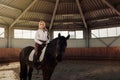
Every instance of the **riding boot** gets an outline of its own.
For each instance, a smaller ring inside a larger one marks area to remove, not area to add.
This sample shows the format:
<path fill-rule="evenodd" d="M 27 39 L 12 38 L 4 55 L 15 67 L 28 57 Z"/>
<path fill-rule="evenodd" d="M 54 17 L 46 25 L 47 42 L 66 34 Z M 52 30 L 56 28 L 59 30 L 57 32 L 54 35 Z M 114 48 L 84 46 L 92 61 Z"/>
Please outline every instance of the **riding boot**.
<path fill-rule="evenodd" d="M 33 62 L 36 69 L 38 70 L 40 65 L 41 65 L 41 61 L 40 63 L 39 58 L 40 55 L 36 54 L 34 54 L 34 57 Z"/>
<path fill-rule="evenodd" d="M 34 65 L 38 64 L 37 63 L 37 56 L 38 55 L 34 54 L 33 61 Z"/>
<path fill-rule="evenodd" d="M 36 68 L 36 69 L 40 68 L 38 67 L 41 66 L 41 61 L 40 63 L 39 58 L 42 52 L 42 50 L 46 44 L 41 44 L 43 45 L 36 44 L 35 48 L 36 52 L 35 52 L 33 61 L 34 65 Z"/>

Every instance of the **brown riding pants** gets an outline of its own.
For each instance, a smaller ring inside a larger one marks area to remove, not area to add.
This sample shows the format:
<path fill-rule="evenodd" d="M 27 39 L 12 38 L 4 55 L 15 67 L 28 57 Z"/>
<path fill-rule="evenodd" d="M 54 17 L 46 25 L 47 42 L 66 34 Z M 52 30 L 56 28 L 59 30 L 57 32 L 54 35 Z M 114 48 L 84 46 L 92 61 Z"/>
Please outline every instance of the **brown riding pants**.
<path fill-rule="evenodd" d="M 42 52 L 42 50 L 45 46 L 45 44 L 40 45 L 37 43 L 35 43 L 35 55 L 37 55 L 37 59 L 38 59 Z"/>

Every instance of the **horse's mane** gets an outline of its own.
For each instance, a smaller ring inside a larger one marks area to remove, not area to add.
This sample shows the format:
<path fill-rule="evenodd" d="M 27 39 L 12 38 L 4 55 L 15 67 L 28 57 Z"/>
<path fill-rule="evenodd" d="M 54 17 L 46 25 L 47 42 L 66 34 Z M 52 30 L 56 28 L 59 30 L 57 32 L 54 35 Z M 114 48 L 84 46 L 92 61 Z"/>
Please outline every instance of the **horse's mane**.
<path fill-rule="evenodd" d="M 54 59 L 56 58 L 53 57 L 55 53 L 55 50 L 58 38 L 54 38 L 56 39 L 52 39 L 47 45 L 46 51 L 45 54 L 46 54 L 45 57 L 47 57 L 43 59 L 46 59 L 51 62 L 52 62 L 56 61 Z"/>
<path fill-rule="evenodd" d="M 50 53 L 53 53 L 54 51 L 54 47 L 55 49 L 58 38 L 56 38 L 52 40 L 47 44 L 47 50 L 46 51 Z"/>
<path fill-rule="evenodd" d="M 60 36 L 56 38 L 50 41 L 51 42 L 47 44 L 46 53 L 47 60 L 48 59 L 50 60 L 53 59 L 55 58 L 52 58 L 52 56 L 58 55 L 56 57 L 57 61 L 61 61 L 62 57 L 62 53 L 66 52 L 65 51 L 66 46 L 66 42 L 65 44 L 64 41 L 65 40 L 67 39 L 63 36 Z M 58 41 L 60 42 L 61 41 L 62 41 L 62 45 L 61 46 L 61 42 L 59 45 Z M 58 50 L 57 48 L 58 44 L 60 47 L 59 48 Z M 57 50 L 57 54 L 56 53 Z M 51 57 L 50 57 L 50 56 L 51 56 Z"/>
<path fill-rule="evenodd" d="M 64 36 L 60 36 L 60 37 L 55 38 L 48 43 L 48 46 L 55 47 L 56 43 L 57 45 L 58 38 L 60 40 L 64 40 L 66 38 Z"/>
<path fill-rule="evenodd" d="M 49 42 L 48 45 L 55 45 L 55 44 L 58 39 L 59 38 L 55 38 Z"/>

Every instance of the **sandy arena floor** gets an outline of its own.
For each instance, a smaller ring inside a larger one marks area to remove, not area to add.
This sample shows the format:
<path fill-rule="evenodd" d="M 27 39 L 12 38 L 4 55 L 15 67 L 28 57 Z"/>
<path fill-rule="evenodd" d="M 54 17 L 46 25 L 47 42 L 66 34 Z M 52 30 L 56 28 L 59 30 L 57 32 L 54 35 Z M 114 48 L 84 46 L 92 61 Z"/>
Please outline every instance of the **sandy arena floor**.
<path fill-rule="evenodd" d="M 120 61 L 88 61 L 81 60 L 77 61 L 64 61 L 58 64 L 52 76 L 51 80 L 120 80 Z M 5 63 L 0 64 L 0 80 L 19 80 L 19 62 L 14 62 L 10 63 Z M 37 73 L 36 70 L 34 70 L 33 75 L 33 80 L 42 80 L 42 75 L 41 71 L 37 76 L 36 73 Z"/>

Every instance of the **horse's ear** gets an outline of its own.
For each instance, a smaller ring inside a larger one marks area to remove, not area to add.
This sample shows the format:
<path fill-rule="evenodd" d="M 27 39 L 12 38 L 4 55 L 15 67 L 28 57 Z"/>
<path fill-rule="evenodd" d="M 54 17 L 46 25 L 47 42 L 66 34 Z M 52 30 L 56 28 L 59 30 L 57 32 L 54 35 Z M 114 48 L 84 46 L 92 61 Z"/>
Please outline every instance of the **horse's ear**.
<path fill-rule="evenodd" d="M 70 34 L 65 38 L 68 39 L 70 38 Z"/>
<path fill-rule="evenodd" d="M 62 35 L 59 33 L 58 36 L 59 37 Z"/>

